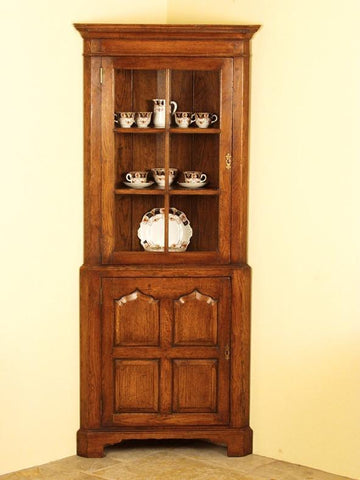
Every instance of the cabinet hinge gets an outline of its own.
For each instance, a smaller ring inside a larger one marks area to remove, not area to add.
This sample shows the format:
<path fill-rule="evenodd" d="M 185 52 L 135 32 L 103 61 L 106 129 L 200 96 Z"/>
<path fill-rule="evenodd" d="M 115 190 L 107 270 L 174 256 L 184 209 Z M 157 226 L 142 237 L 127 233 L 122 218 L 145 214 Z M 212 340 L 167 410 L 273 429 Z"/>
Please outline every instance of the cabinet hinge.
<path fill-rule="evenodd" d="M 232 155 L 229 153 L 227 153 L 225 157 L 225 163 L 226 169 L 231 169 L 232 165 Z"/>
<path fill-rule="evenodd" d="M 103 67 L 100 67 L 99 72 L 99 77 L 100 83 L 102 86 L 103 82 Z"/>
<path fill-rule="evenodd" d="M 228 345 L 226 345 L 224 353 L 225 359 L 228 360 L 230 359 L 230 346 Z"/>

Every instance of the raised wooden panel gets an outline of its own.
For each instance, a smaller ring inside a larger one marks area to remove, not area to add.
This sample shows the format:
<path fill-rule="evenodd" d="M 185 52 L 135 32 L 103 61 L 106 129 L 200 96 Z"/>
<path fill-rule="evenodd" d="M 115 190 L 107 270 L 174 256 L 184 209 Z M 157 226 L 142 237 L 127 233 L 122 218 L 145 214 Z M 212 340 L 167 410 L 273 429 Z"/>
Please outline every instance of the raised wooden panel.
<path fill-rule="evenodd" d="M 154 346 L 159 344 L 160 318 L 159 301 L 150 296 L 144 294 L 138 290 L 115 300 L 115 346 L 138 345 Z"/>
<path fill-rule="evenodd" d="M 178 413 L 217 412 L 217 365 L 218 363 L 216 359 L 205 359 L 187 360 L 173 360 L 173 411 Z"/>
<path fill-rule="evenodd" d="M 181 297 L 174 302 L 174 336 L 173 345 L 209 345 L 213 346 L 217 344 L 218 316 L 218 301 L 212 297 L 202 294 L 197 289 L 191 293 Z"/>
<path fill-rule="evenodd" d="M 115 395 L 115 413 L 128 412 L 146 412 L 153 413 L 158 412 L 159 398 L 159 364 L 158 360 L 116 360 L 114 369 Z"/>

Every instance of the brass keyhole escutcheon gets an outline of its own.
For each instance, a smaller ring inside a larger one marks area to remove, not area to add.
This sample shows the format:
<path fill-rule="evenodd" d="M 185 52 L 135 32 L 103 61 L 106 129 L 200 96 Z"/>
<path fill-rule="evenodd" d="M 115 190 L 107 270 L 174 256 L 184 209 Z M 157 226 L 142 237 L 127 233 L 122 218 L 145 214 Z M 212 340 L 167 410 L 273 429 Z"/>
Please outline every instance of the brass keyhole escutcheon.
<path fill-rule="evenodd" d="M 227 153 L 225 157 L 226 163 L 226 167 L 227 169 L 231 169 L 232 165 L 232 155 L 229 153 Z"/>
<path fill-rule="evenodd" d="M 228 360 L 230 359 L 230 346 L 228 345 L 226 345 L 224 353 L 225 359 Z"/>

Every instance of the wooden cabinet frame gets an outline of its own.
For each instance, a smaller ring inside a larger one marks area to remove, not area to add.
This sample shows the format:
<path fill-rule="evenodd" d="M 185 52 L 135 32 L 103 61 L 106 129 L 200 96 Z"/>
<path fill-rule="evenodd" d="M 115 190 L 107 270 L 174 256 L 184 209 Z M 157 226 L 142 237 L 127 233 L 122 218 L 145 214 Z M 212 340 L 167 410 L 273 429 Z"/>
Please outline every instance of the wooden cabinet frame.
<path fill-rule="evenodd" d="M 81 268 L 81 385 L 80 389 L 81 421 L 78 437 L 78 454 L 87 457 L 103 457 L 104 447 L 127 439 L 192 438 L 224 443 L 230 456 L 245 455 L 252 452 L 252 431 L 249 425 L 250 297 L 250 268 L 247 264 L 248 129 L 250 39 L 259 26 L 196 25 L 127 25 L 75 24 L 84 39 L 84 264 Z M 203 131 L 199 128 L 179 129 L 172 123 L 167 111 L 165 128 L 124 129 L 113 126 L 114 111 L 144 111 L 152 97 L 180 101 L 180 111 L 212 111 L 220 117 L 215 126 Z M 148 168 L 152 166 L 207 170 L 212 181 L 204 189 L 191 191 L 166 183 L 163 190 L 151 187 L 148 191 L 126 189 L 121 180 L 128 169 Z M 164 208 L 164 252 L 144 252 L 137 239 L 138 224 L 146 209 Z M 169 208 L 175 206 L 188 214 L 194 233 L 187 252 L 171 252 L 168 243 Z M 199 387 L 193 393 L 189 386 L 195 382 Z"/>

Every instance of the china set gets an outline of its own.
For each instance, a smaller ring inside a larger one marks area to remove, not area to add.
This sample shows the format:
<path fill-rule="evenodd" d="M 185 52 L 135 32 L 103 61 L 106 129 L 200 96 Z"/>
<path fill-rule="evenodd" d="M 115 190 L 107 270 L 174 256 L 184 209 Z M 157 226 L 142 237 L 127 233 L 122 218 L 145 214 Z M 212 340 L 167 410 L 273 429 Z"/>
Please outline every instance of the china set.
<path fill-rule="evenodd" d="M 115 125 L 124 128 L 131 128 L 135 123 L 138 128 L 149 128 L 151 121 L 152 121 L 154 128 L 165 128 L 166 124 L 166 99 L 153 99 L 153 112 L 149 111 L 141 112 L 115 112 L 114 117 Z M 206 112 L 178 112 L 177 109 L 178 105 L 175 101 L 171 101 L 169 110 L 170 116 L 174 116 L 175 124 L 180 128 L 187 128 L 193 123 L 200 128 L 207 128 L 218 120 L 218 116 L 214 113 Z"/>
<path fill-rule="evenodd" d="M 157 167 L 150 170 L 134 171 L 126 172 L 124 184 L 129 187 L 137 189 L 147 188 L 155 183 L 161 188 L 165 188 L 165 183 L 166 177 L 165 168 L 161 167 Z M 207 176 L 204 172 L 198 171 L 183 171 L 177 183 L 182 187 L 189 188 L 191 189 L 203 187 L 207 184 Z M 169 186 L 172 185 L 178 173 L 178 168 L 168 168 L 168 176 Z"/>

